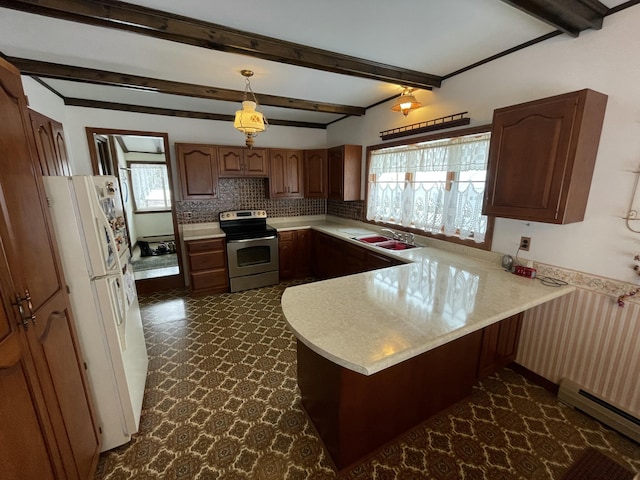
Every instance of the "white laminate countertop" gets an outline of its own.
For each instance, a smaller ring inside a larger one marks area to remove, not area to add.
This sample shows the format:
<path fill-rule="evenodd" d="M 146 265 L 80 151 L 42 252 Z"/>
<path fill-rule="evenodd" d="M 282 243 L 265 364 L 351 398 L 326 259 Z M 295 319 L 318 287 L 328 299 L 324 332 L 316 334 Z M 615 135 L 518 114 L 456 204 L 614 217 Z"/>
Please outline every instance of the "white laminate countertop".
<path fill-rule="evenodd" d="M 404 265 L 286 288 L 282 298 L 282 307 L 286 320 L 297 338 L 312 350 L 339 365 L 366 375 L 370 375 L 523 311 L 575 291 L 573 286 L 552 287 L 543 285 L 539 280 L 519 277 L 502 269 L 498 261 L 490 262 L 485 260 L 428 246 L 399 252 L 383 252 L 412 263 Z M 366 229 L 351 228 L 338 224 L 323 223 L 312 228 L 361 245 L 353 236 L 365 234 Z M 378 247 L 368 247 L 381 253 Z"/>

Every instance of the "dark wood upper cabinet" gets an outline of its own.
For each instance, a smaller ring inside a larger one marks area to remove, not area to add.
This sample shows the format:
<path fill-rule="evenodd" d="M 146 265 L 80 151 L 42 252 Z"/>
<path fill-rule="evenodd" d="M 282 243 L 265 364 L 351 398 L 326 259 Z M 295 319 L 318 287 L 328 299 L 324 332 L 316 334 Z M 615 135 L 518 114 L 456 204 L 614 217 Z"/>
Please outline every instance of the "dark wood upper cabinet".
<path fill-rule="evenodd" d="M 207 200 L 217 198 L 218 190 L 218 151 L 216 145 L 200 144 L 190 144 L 176 143 L 175 147 L 180 179 L 181 192 L 183 200 Z"/>
<path fill-rule="evenodd" d="M 494 110 L 483 213 L 492 216 L 559 224 L 583 221 L 607 102 L 607 96 L 592 90 L 587 89 Z"/>
<path fill-rule="evenodd" d="M 360 200 L 361 184 L 362 146 L 356 145 L 344 145 L 328 149 L 328 199 L 347 201 Z"/>
<path fill-rule="evenodd" d="M 316 149 L 314 150 L 304 150 L 304 194 L 305 198 L 327 198 L 328 192 L 328 185 L 327 176 L 328 172 L 327 159 L 327 149 Z"/>
<path fill-rule="evenodd" d="M 303 152 L 300 150 L 288 150 L 274 149 L 269 151 L 270 161 L 269 190 L 270 198 L 303 198 Z"/>
<path fill-rule="evenodd" d="M 29 115 L 35 140 L 37 155 L 39 162 L 41 174 L 47 176 L 66 176 L 71 175 L 71 171 L 68 160 L 68 155 L 64 137 L 64 132 L 62 124 L 38 112 L 29 109 Z"/>
<path fill-rule="evenodd" d="M 266 149 L 250 149 L 241 147 L 225 146 L 218 146 L 219 159 L 218 157 L 219 177 L 258 177 L 267 178 L 269 175 L 269 161 Z"/>

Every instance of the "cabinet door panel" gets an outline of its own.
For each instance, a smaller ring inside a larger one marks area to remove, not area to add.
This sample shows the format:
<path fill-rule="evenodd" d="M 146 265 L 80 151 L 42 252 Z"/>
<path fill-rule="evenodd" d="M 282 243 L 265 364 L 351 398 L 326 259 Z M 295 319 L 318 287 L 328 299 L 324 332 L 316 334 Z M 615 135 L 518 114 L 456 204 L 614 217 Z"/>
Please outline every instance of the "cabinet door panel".
<path fill-rule="evenodd" d="M 499 158 L 492 172 L 491 183 L 500 187 L 494 190 L 492 204 L 497 208 L 503 206 L 533 210 L 539 210 L 542 216 L 555 216 L 562 181 L 563 169 L 566 161 L 573 117 L 575 101 L 567 100 L 533 108 L 528 112 L 517 111 L 495 116 L 500 126 L 492 135 L 495 139 L 495 154 Z M 523 183 L 522 178 L 528 179 Z"/>
<path fill-rule="evenodd" d="M 482 345 L 479 358 L 477 376 L 479 380 L 499 370 L 513 361 L 516 355 L 521 328 L 522 323 L 523 313 L 520 313 L 491 325 L 483 329 Z"/>
<path fill-rule="evenodd" d="M 46 416 L 40 415 L 38 409 L 44 410 L 42 394 L 37 383 L 31 381 L 37 376 L 20 334 L 12 323 L 13 319 L 11 302 L 5 301 L 3 306 L 0 302 L 0 445 L 2 451 L 0 455 L 0 471 L 6 480 L 16 480 L 26 478 L 34 478 L 46 480 L 55 478 L 54 472 L 58 471 L 62 477 L 61 459 L 48 450 L 46 445 L 53 440 L 53 435 Z"/>
<path fill-rule="evenodd" d="M 349 201 L 359 200 L 361 191 L 362 146 L 356 145 L 342 145 L 344 146 L 334 147 L 328 150 L 328 198 L 336 200 Z"/>
<path fill-rule="evenodd" d="M 328 199 L 342 200 L 344 191 L 343 180 L 343 151 L 339 148 L 331 148 L 328 153 Z"/>
<path fill-rule="evenodd" d="M 286 158 L 286 168 L 288 188 L 288 196 L 300 198 L 303 196 L 303 166 L 302 151 L 288 151 Z"/>
<path fill-rule="evenodd" d="M 32 110 L 29 110 L 29 115 L 31 122 L 35 141 L 37 156 L 39 161 L 41 174 L 54 176 L 63 175 L 71 175 L 66 146 L 64 139 L 63 125 L 60 123 Z"/>
<path fill-rule="evenodd" d="M 74 340 L 73 321 L 63 295 L 57 295 L 38 311 L 36 324 L 27 336 L 36 367 L 39 372 L 47 372 L 47 377 L 40 375 L 42 387 L 48 398 L 55 396 L 58 400 L 56 405 L 49 401 L 47 405 L 56 426 L 56 436 L 59 443 L 69 442 L 74 456 L 65 462 L 65 469 L 69 472 L 74 471 L 82 479 L 89 478 L 99 452 L 99 438 L 95 430 L 87 427 L 93 425 L 93 414 L 92 407 L 87 401 L 86 395 L 77 393 L 87 391 L 89 387 L 84 380 L 83 363 L 78 345 Z"/>
<path fill-rule="evenodd" d="M 218 170 L 217 150 L 215 146 L 209 145 L 200 145 L 176 144 L 176 155 L 178 160 L 180 175 L 182 195 L 183 199 L 212 199 L 217 198 Z"/>
<path fill-rule="evenodd" d="M 296 266 L 297 276 L 301 278 L 306 277 L 311 275 L 311 230 L 297 230 L 297 264 Z"/>
<path fill-rule="evenodd" d="M 305 198 L 327 198 L 327 151 L 323 149 L 321 150 L 309 150 L 304 152 L 304 194 Z"/>
<path fill-rule="evenodd" d="M 279 273 L 280 279 L 289 279 L 295 277 L 297 256 L 297 252 L 295 236 L 292 236 L 291 239 L 285 240 L 281 236 L 278 244 L 279 252 Z"/>
<path fill-rule="evenodd" d="M 244 150 L 244 159 L 245 175 L 255 177 L 269 177 L 269 163 L 266 149 L 257 149 L 252 149 Z"/>
<path fill-rule="evenodd" d="M 582 221 L 585 213 L 607 100 L 607 95 L 586 89 L 579 91 L 494 110 L 483 210 L 484 215 L 560 224 Z"/>
<path fill-rule="evenodd" d="M 68 176 L 72 175 L 71 168 L 68 159 L 69 158 L 64 135 L 63 125 L 59 122 L 51 121 L 51 125 L 54 139 L 57 159 L 58 171 L 57 175 Z"/>
<path fill-rule="evenodd" d="M 270 150 L 270 157 L 269 189 L 271 198 L 281 198 L 287 196 L 287 185 L 286 158 L 286 150 Z"/>
<path fill-rule="evenodd" d="M 219 173 L 221 177 L 233 177 L 242 176 L 243 172 L 242 164 L 243 164 L 243 148 L 225 147 L 219 147 Z"/>

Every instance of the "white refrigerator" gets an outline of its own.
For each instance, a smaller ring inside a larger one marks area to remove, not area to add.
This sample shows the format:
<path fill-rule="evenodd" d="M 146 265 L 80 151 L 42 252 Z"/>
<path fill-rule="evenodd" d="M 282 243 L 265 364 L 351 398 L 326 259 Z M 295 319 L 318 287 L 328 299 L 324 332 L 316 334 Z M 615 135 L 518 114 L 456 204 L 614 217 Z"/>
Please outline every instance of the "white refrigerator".
<path fill-rule="evenodd" d="M 127 233 L 117 179 L 111 176 L 51 176 L 43 177 L 66 280 L 69 287 L 71 304 L 77 332 L 87 366 L 88 376 L 102 433 L 102 452 L 128 442 L 133 434 L 138 431 L 148 364 L 148 359 L 129 251 Z"/>

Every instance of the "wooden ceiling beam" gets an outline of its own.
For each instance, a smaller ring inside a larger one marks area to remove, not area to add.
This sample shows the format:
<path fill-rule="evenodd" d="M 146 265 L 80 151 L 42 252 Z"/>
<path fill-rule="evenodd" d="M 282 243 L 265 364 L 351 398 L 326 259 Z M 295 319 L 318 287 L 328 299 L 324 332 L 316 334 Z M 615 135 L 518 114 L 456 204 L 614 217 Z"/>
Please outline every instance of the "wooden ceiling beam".
<path fill-rule="evenodd" d="M 65 105 L 72 106 L 130 112 L 148 114 L 168 116 L 183 118 L 199 119 L 234 122 L 234 116 L 220 114 L 163 108 L 136 105 L 74 98 L 64 98 Z M 326 129 L 326 125 L 318 123 L 272 119 L 268 119 L 269 125 L 274 126 L 285 126 L 305 128 Z"/>
<path fill-rule="evenodd" d="M 602 28 L 603 18 L 609 13 L 609 8 L 597 0 L 501 0 L 504 2 L 530 15 L 573 37 L 577 37 L 580 32 L 589 29 L 598 29 Z"/>
<path fill-rule="evenodd" d="M 244 98 L 244 91 L 239 91 L 151 78 L 120 73 L 52 63 L 14 57 L 6 57 L 8 61 L 17 67 L 23 74 L 41 77 L 120 87 L 124 87 L 167 94 L 185 96 L 240 103 Z M 364 115 L 366 111 L 365 107 L 350 106 L 316 102 L 271 95 L 255 94 L 259 104 L 277 107 L 326 113 L 359 116 Z"/>
<path fill-rule="evenodd" d="M 114 0 L 0 0 L 0 6 L 27 12 L 88 24 L 123 30 L 153 37 L 215 50 L 251 56 L 257 58 L 330 72 L 387 82 L 422 89 L 428 89 L 441 86 L 441 77 L 425 73 L 280 40 L 234 29 L 203 21 Z"/>

